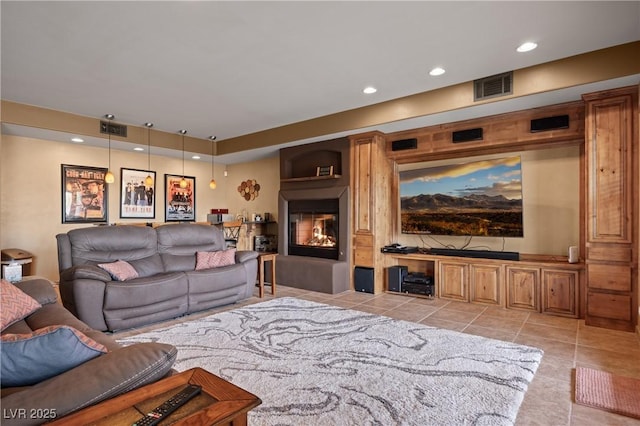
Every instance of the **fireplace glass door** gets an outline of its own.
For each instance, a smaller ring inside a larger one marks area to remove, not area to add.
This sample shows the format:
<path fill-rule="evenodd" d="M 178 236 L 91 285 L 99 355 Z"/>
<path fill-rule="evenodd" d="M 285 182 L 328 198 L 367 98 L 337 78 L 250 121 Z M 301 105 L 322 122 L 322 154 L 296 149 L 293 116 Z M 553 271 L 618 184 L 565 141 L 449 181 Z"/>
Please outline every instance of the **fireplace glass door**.
<path fill-rule="evenodd" d="M 332 259 L 338 259 L 338 199 L 329 200 L 297 200 L 289 202 L 289 241 L 288 254 L 293 255 L 309 256 Z"/>

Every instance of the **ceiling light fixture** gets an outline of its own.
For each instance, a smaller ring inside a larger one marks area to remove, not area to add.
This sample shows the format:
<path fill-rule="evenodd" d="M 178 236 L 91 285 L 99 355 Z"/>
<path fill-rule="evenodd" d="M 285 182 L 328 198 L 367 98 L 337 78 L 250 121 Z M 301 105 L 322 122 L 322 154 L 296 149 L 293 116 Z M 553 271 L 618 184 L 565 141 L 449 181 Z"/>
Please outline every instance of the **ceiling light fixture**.
<path fill-rule="evenodd" d="M 210 136 L 209 138 L 211 141 L 211 176 L 212 176 L 211 180 L 209 184 L 210 189 L 216 189 L 217 185 L 217 184 L 214 177 L 214 146 L 216 138 L 216 136 Z"/>
<path fill-rule="evenodd" d="M 85 140 L 79 137 L 74 137 L 70 139 L 72 140 L 71 141 L 75 143 L 83 143 L 84 141 Z"/>
<path fill-rule="evenodd" d="M 435 67 L 428 73 L 432 76 L 439 76 L 445 73 L 445 71 L 443 68 L 439 67 Z"/>
<path fill-rule="evenodd" d="M 191 158 L 195 160 L 198 160 L 202 158 L 198 155 L 193 155 Z"/>
<path fill-rule="evenodd" d="M 368 94 L 372 94 L 378 91 L 377 90 L 375 87 L 369 86 L 363 89 L 363 93 Z"/>
<path fill-rule="evenodd" d="M 528 52 L 537 48 L 537 43 L 533 42 L 526 42 L 522 44 L 516 49 L 516 51 L 521 53 Z"/>
<path fill-rule="evenodd" d="M 112 114 L 105 114 L 105 117 L 108 121 L 107 125 L 108 141 L 108 169 L 105 175 L 105 181 L 108 185 L 115 181 L 115 177 L 111 170 L 110 164 L 111 160 L 111 121 L 116 117 Z"/>
<path fill-rule="evenodd" d="M 185 147 L 184 136 L 187 132 L 187 130 L 182 129 L 184 130 L 179 130 L 179 132 L 182 136 L 182 165 L 183 163 L 182 172 L 182 179 L 180 180 L 179 187 L 183 189 L 187 187 L 187 182 L 184 176 L 185 162 L 185 155 L 184 157 L 185 151 Z"/>
<path fill-rule="evenodd" d="M 140 147 L 136 147 L 132 149 L 135 151 L 139 151 L 138 152 L 144 151 L 144 148 Z"/>
<path fill-rule="evenodd" d="M 154 184 L 153 179 L 150 173 L 150 136 L 151 128 L 153 127 L 153 123 L 149 122 L 143 123 L 148 130 L 148 139 L 147 143 L 148 147 L 147 149 L 148 155 L 148 175 L 145 179 L 145 185 L 146 185 L 150 187 Z"/>

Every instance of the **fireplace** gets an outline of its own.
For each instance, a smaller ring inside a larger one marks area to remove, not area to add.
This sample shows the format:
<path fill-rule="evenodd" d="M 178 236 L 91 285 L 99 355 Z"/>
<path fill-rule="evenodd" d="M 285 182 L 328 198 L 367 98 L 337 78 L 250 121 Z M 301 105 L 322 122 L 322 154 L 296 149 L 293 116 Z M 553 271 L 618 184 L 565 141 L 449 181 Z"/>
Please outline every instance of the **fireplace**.
<path fill-rule="evenodd" d="M 347 291 L 350 287 L 350 248 L 351 244 L 350 231 L 351 206 L 350 201 L 350 142 L 348 137 L 281 149 L 280 166 L 281 184 L 278 199 L 278 265 L 276 269 L 276 279 L 278 283 L 287 286 L 324 293 L 335 294 Z M 319 175 L 320 168 L 333 167 L 333 175 Z"/>
<path fill-rule="evenodd" d="M 294 255 L 315 257 L 338 260 L 339 218 L 339 199 L 293 200 L 289 202 L 288 225 L 289 229 L 288 254 Z"/>

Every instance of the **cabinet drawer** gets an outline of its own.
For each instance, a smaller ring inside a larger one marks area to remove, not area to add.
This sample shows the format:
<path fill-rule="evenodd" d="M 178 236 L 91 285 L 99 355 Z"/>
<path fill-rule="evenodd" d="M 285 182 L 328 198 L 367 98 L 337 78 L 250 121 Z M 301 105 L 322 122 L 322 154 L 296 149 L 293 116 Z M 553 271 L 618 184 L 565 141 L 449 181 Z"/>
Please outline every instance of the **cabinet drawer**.
<path fill-rule="evenodd" d="M 373 249 L 368 247 L 359 247 L 354 250 L 354 265 L 357 266 L 370 267 L 374 267 L 374 256 Z"/>
<path fill-rule="evenodd" d="M 373 247 L 374 243 L 374 237 L 372 234 L 364 233 L 359 233 L 361 234 L 356 234 L 354 240 L 354 247 Z"/>
<path fill-rule="evenodd" d="M 614 245 L 592 244 L 587 247 L 587 260 L 603 261 L 607 261 L 630 262 L 632 258 L 632 251 L 630 245 L 622 245 L 618 244 Z"/>
<path fill-rule="evenodd" d="M 631 291 L 631 268 L 627 266 L 608 265 L 596 264 L 589 264 L 587 267 L 587 284 L 589 288 L 627 292 Z"/>
<path fill-rule="evenodd" d="M 591 292 L 589 292 L 587 296 L 587 315 L 603 318 L 627 321 L 631 320 L 632 315 L 631 296 Z"/>

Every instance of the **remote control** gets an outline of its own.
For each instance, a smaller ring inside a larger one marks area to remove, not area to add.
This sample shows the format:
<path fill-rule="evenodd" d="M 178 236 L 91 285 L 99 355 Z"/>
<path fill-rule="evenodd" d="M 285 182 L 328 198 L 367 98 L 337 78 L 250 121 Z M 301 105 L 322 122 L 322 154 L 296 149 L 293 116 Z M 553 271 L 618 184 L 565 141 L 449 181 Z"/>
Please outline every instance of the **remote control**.
<path fill-rule="evenodd" d="M 173 396 L 156 408 L 134 423 L 132 426 L 152 426 L 156 425 L 173 412 L 192 398 L 201 392 L 201 386 L 191 384 Z"/>

